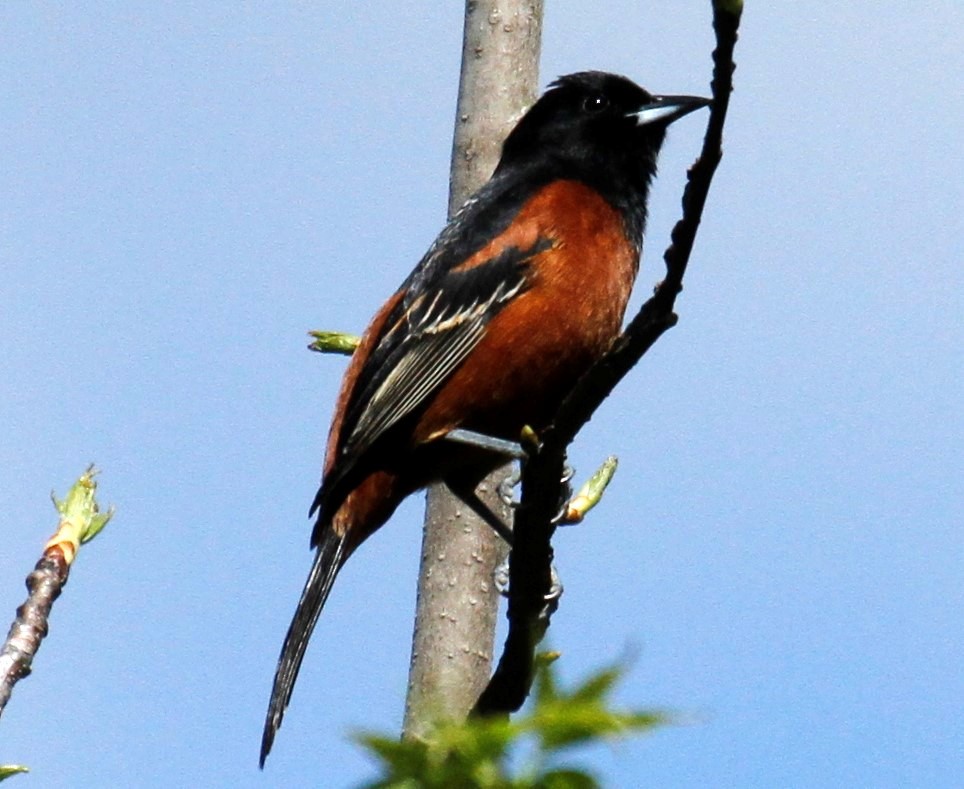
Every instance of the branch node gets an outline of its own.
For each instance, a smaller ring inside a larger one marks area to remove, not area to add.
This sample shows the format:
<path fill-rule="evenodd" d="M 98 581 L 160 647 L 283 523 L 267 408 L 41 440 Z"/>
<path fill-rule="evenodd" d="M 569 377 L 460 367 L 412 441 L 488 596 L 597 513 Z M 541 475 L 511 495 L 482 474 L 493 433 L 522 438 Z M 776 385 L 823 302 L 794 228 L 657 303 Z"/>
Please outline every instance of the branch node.
<path fill-rule="evenodd" d="M 580 489 L 576 495 L 569 501 L 562 516 L 558 521 L 558 525 L 573 525 L 582 522 L 588 513 L 600 502 L 605 491 L 612 479 L 618 466 L 618 460 L 616 456 L 610 455 Z"/>

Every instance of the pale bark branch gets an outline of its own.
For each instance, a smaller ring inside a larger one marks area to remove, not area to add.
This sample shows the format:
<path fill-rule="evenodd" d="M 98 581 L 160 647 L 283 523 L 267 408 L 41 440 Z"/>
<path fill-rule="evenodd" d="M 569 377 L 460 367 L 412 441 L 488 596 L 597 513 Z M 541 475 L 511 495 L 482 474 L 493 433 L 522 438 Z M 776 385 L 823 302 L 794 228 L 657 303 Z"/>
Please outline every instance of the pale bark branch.
<path fill-rule="evenodd" d="M 423 542 L 415 627 L 403 732 L 404 736 L 424 736 L 435 720 L 465 718 L 487 681 L 490 673 L 499 598 L 492 581 L 493 569 L 506 550 L 491 530 L 441 484 L 429 489 Z M 489 178 L 497 162 L 504 137 L 536 98 L 542 22 L 542 0 L 468 0 L 466 5 L 461 76 L 452 155 L 449 209 L 450 215 Z M 495 488 L 508 471 L 494 471 L 479 488 L 480 498 L 509 522 L 512 516 L 500 501 Z"/>

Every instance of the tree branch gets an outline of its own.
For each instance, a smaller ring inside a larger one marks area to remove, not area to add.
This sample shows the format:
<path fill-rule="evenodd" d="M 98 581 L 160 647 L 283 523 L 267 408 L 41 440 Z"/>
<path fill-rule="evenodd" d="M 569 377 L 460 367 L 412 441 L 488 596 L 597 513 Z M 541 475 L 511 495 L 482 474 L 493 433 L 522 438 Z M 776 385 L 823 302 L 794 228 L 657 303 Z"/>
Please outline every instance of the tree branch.
<path fill-rule="evenodd" d="M 96 471 L 91 465 L 72 487 L 62 502 L 54 498 L 54 503 L 61 516 L 57 531 L 45 547 L 43 555 L 27 578 L 28 598 L 17 610 L 15 619 L 0 652 L 0 715 L 8 702 L 15 684 L 30 673 L 32 661 L 48 631 L 48 617 L 54 602 L 59 596 L 68 579 L 71 565 L 82 543 L 88 542 L 107 524 L 113 513 L 113 508 L 101 514 L 95 497 L 97 484 L 94 478 Z"/>
<path fill-rule="evenodd" d="M 493 567 L 503 558 L 505 548 L 489 527 L 439 483 L 429 489 L 422 549 L 416 619 L 403 730 L 404 737 L 423 737 L 437 720 L 465 718 L 488 679 L 491 668 L 499 599 L 492 580 Z M 504 137 L 535 98 L 538 82 L 538 66 L 541 44 L 542 0 L 466 0 L 462 66 L 452 157 L 449 211 L 450 216 L 489 178 L 497 162 Z M 476 491 L 489 507 L 507 520 L 512 516 L 497 496 L 497 486 L 507 472 L 501 469 L 489 475 Z"/>
<path fill-rule="evenodd" d="M 672 231 L 670 245 L 664 255 L 667 275 L 617 340 L 610 351 L 578 381 L 562 405 L 551 428 L 544 433 L 522 470 L 522 499 L 515 515 L 514 546 L 510 554 L 508 619 L 509 631 L 497 669 L 473 709 L 476 714 L 507 714 L 520 708 L 531 689 L 535 648 L 546 631 L 554 605 L 547 598 L 552 583 L 551 574 L 553 519 L 559 507 L 560 485 L 566 448 L 612 390 L 667 329 L 678 321 L 673 311 L 699 225 L 711 181 L 722 154 L 722 133 L 732 87 L 733 57 L 742 6 L 738 0 L 715 0 L 713 23 L 717 44 L 713 54 L 712 105 L 701 154 L 688 173 L 688 180 L 682 199 L 683 215 Z"/>

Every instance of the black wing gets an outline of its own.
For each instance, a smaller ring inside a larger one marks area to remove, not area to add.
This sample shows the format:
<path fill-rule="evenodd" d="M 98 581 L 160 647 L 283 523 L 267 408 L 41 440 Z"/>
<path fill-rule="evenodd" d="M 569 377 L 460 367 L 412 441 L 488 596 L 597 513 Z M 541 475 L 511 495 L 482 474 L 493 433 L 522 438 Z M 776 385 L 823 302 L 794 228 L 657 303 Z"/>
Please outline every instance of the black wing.
<path fill-rule="evenodd" d="M 541 241 L 529 249 L 508 248 L 492 259 L 466 270 L 449 271 L 430 287 L 408 292 L 404 301 L 405 309 L 399 320 L 388 331 L 377 349 L 383 361 L 364 382 L 360 379 L 357 394 L 346 417 L 340 454 L 345 458 L 360 457 L 383 435 L 403 418 L 426 404 L 431 395 L 459 366 L 481 339 L 489 322 L 512 299 L 528 286 L 527 273 L 530 259 L 549 244 Z"/>

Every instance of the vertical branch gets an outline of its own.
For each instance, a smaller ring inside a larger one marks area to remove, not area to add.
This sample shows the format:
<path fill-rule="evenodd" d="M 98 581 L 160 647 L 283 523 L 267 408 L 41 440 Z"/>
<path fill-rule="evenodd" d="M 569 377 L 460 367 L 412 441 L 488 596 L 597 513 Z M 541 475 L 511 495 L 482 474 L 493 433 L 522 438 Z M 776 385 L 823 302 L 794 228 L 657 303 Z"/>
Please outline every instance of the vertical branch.
<path fill-rule="evenodd" d="M 541 48 L 543 0 L 466 0 L 462 61 L 450 175 L 449 215 L 454 214 L 467 198 L 487 181 L 499 159 L 503 140 L 514 125 L 535 100 L 538 87 L 538 64 Z"/>
<path fill-rule="evenodd" d="M 499 598 L 492 584 L 492 571 L 505 549 L 489 528 L 439 484 L 429 489 L 423 542 L 416 615 L 403 733 L 407 737 L 425 735 L 433 720 L 462 718 L 468 713 L 489 678 Z M 489 178 L 498 160 L 503 138 L 536 97 L 541 39 L 542 0 L 466 0 L 461 75 L 452 155 L 449 208 L 450 215 Z M 507 471 L 496 471 L 479 486 L 480 497 L 507 520 L 510 515 L 497 496 L 496 487 Z"/>

